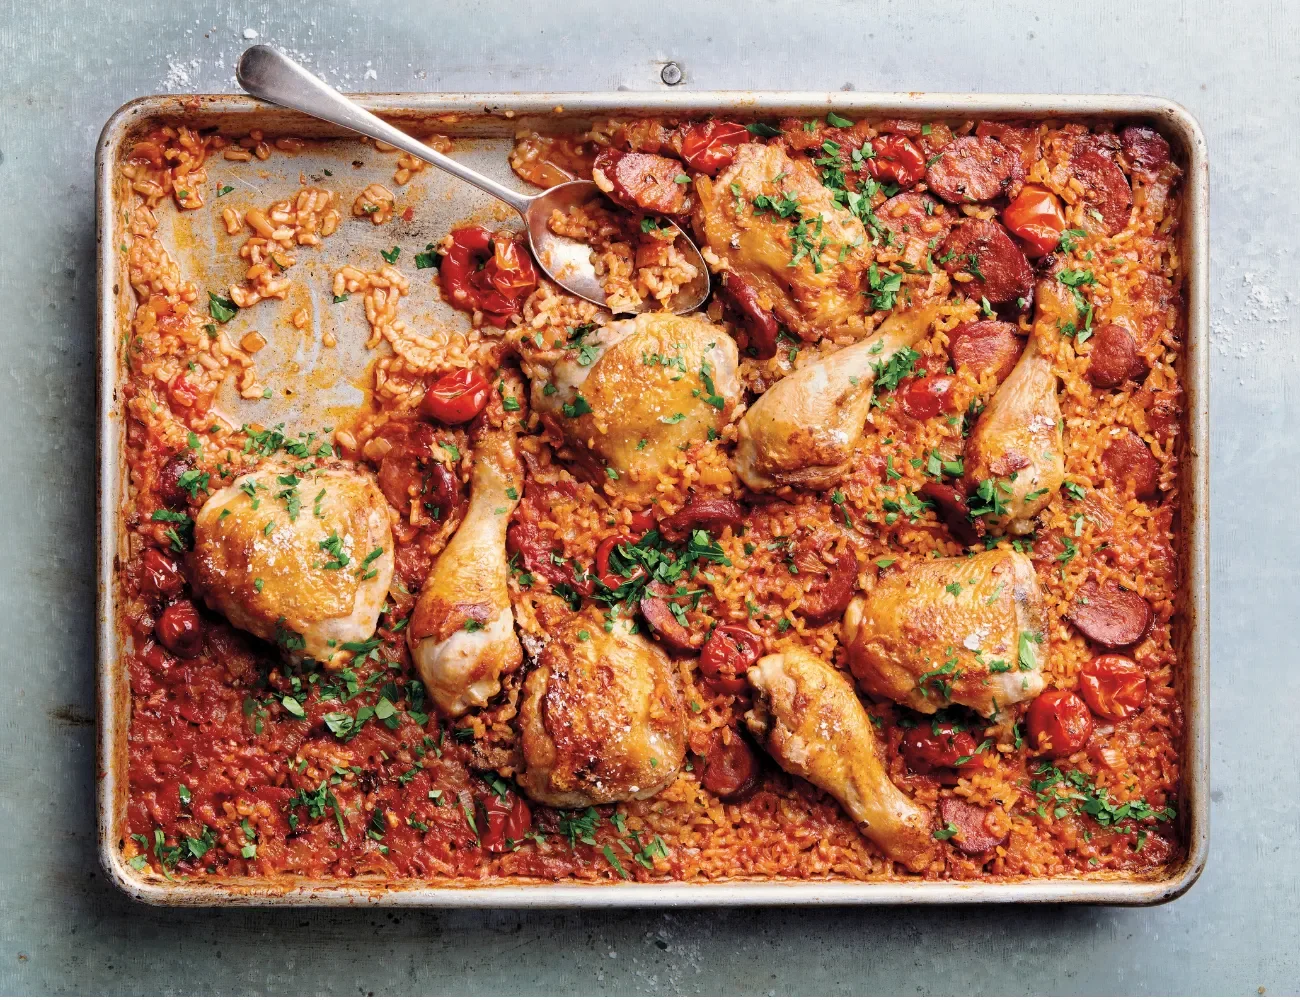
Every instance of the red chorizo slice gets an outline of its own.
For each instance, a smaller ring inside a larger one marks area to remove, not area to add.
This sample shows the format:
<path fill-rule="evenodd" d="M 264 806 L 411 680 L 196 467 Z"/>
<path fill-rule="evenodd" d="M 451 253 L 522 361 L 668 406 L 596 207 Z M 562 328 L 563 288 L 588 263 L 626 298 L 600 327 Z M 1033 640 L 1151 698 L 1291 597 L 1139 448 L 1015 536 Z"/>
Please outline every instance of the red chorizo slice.
<path fill-rule="evenodd" d="M 1158 479 L 1159 464 L 1143 440 L 1131 430 L 1126 429 L 1112 439 L 1102 456 L 1101 463 L 1106 474 L 1116 485 L 1126 489 L 1131 481 L 1135 498 L 1150 501 L 1159 495 Z"/>
<path fill-rule="evenodd" d="M 875 213 L 877 220 L 901 244 L 910 239 L 917 239 L 935 246 L 945 238 L 952 228 L 953 218 L 946 207 L 925 193 L 906 192 L 895 196 L 883 203 Z"/>
<path fill-rule="evenodd" d="M 952 412 L 955 406 L 954 393 L 957 384 L 955 377 L 947 375 L 933 375 L 911 380 L 900 392 L 903 410 L 914 419 L 922 420 L 934 418 L 945 412 Z"/>
<path fill-rule="evenodd" d="M 976 301 L 983 297 L 993 304 L 1005 303 L 1028 295 L 1033 286 L 1033 272 L 1024 253 L 1000 224 L 991 220 L 971 219 L 951 233 L 943 242 L 937 258 L 949 273 L 970 275 L 970 280 L 956 279 L 961 291 Z"/>
<path fill-rule="evenodd" d="M 1125 590 L 1111 579 L 1102 585 L 1090 579 L 1079 588 L 1067 617 L 1083 635 L 1097 645 L 1112 649 L 1131 646 L 1142 640 L 1153 623 L 1153 612 L 1149 603 L 1137 593 Z"/>
<path fill-rule="evenodd" d="M 764 308 L 756 292 L 750 284 L 733 272 L 724 272 L 718 291 L 722 298 L 739 316 L 749 339 L 749 346 L 759 360 L 769 359 L 775 355 L 779 324 L 770 308 Z"/>
<path fill-rule="evenodd" d="M 1097 328 L 1094 333 L 1088 367 L 1084 377 L 1095 387 L 1110 389 L 1120 385 L 1126 380 L 1140 381 L 1146 375 L 1147 367 L 1144 360 L 1138 352 L 1132 337 L 1124 327 L 1114 323 L 1108 323 Z"/>
<path fill-rule="evenodd" d="M 688 653 L 699 650 L 705 643 L 703 632 L 681 624 L 674 614 L 670 603 L 689 604 L 690 598 L 674 598 L 675 587 L 656 581 L 648 586 L 639 604 L 640 612 L 658 637 L 677 652 Z"/>
<path fill-rule="evenodd" d="M 689 212 L 692 204 L 688 185 L 677 183 L 676 178 L 684 173 L 680 161 L 649 153 L 634 153 L 608 148 L 599 153 L 593 164 L 592 177 L 597 186 L 618 204 L 632 211 L 669 215 L 681 215 Z"/>
<path fill-rule="evenodd" d="M 1161 169 L 1170 162 L 1170 146 L 1162 135 L 1154 129 L 1143 126 L 1130 126 L 1123 129 L 1120 134 L 1121 151 L 1130 165 L 1132 176 L 1144 183 L 1152 183 Z"/>
<path fill-rule="evenodd" d="M 712 731 L 700 781 L 706 789 L 723 800 L 731 801 L 742 797 L 756 787 L 759 775 L 759 762 L 755 753 L 734 728 L 723 728 Z"/>
<path fill-rule="evenodd" d="M 824 582 L 820 581 L 803 597 L 800 612 L 810 624 L 822 624 L 841 614 L 849 604 L 855 590 L 857 575 L 857 562 L 852 552 L 844 550 L 829 569 Z"/>
<path fill-rule="evenodd" d="M 1111 147 L 1112 137 L 1087 135 L 1075 142 L 1070 155 L 1070 166 L 1076 177 L 1086 188 L 1085 201 L 1089 207 L 1088 216 L 1089 228 L 1099 227 L 1104 235 L 1112 235 L 1125 227 L 1129 220 L 1132 193 L 1129 183 L 1116 161 Z"/>
<path fill-rule="evenodd" d="M 1007 835 L 998 836 L 989 832 L 987 822 L 990 811 L 960 798 L 944 798 L 940 804 L 940 815 L 945 824 L 951 824 L 957 831 L 949 840 L 958 850 L 969 855 L 982 855 L 1007 841 Z"/>
<path fill-rule="evenodd" d="M 948 528 L 953 537 L 963 545 L 970 546 L 977 544 L 987 531 L 981 518 L 972 518 L 968 504 L 960 492 L 952 486 L 936 482 L 926 482 L 918 491 L 919 496 L 933 503 L 936 512 Z"/>
<path fill-rule="evenodd" d="M 1039 129 L 1035 126 L 1020 122 L 1003 122 L 981 121 L 974 131 L 977 137 L 992 137 L 997 139 L 1007 148 L 1014 151 L 1018 154 L 1024 172 L 1026 175 L 1041 156 L 1041 146 Z"/>
<path fill-rule="evenodd" d="M 932 192 L 954 205 L 986 202 L 1006 194 L 1012 183 L 1023 179 L 1024 170 L 1019 157 L 993 137 L 964 136 L 947 145 L 926 171 L 926 182 Z"/>
<path fill-rule="evenodd" d="M 981 320 L 960 325 L 949 333 L 949 357 L 954 370 L 967 367 L 979 380 L 992 371 L 998 384 L 1009 375 L 1023 352 L 1024 342 L 1014 324 L 995 320 Z"/>
<path fill-rule="evenodd" d="M 703 528 L 716 534 L 725 526 L 735 526 L 744 522 L 745 508 L 735 501 L 719 497 L 707 498 L 692 494 L 684 506 L 674 514 L 663 518 L 659 522 L 659 529 L 662 536 L 670 542 L 678 543 L 685 540 L 688 531 L 697 528 Z"/>

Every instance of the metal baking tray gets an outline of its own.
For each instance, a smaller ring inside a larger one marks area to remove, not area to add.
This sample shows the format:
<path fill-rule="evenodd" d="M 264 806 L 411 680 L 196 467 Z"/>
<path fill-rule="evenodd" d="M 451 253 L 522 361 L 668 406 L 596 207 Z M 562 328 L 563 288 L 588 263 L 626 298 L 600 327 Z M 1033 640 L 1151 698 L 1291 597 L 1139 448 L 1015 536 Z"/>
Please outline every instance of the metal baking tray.
<path fill-rule="evenodd" d="M 414 134 L 443 133 L 455 139 L 455 156 L 516 187 L 505 156 L 516 130 L 583 131 L 593 119 L 621 115 L 723 113 L 745 119 L 838 113 L 877 118 L 1116 120 L 1153 124 L 1167 137 L 1185 173 L 1183 244 L 1186 316 L 1180 570 L 1182 599 L 1174 636 L 1181 656 L 1176 680 L 1185 715 L 1179 817 L 1187 856 L 1153 877 L 1109 876 L 984 881 L 886 881 L 738 879 L 705 883 L 583 884 L 532 881 L 237 879 L 175 882 L 136 873 L 122 858 L 128 792 L 127 747 L 130 697 L 117 623 L 118 553 L 124 534 L 120 512 L 126 489 L 119 343 L 133 304 L 119 248 L 126 190 L 115 169 L 135 136 L 161 124 L 217 127 L 237 137 L 260 127 L 267 135 L 343 140 L 346 134 L 330 125 L 242 97 L 198 95 L 143 97 L 117 110 L 103 128 L 96 154 L 99 318 L 98 343 L 98 828 L 102 863 L 113 882 L 137 900 L 164 905 L 332 905 L 546 907 L 1063 902 L 1150 905 L 1172 900 L 1191 888 L 1207 862 L 1209 829 L 1208 167 L 1206 141 L 1196 120 L 1178 104 L 1151 97 L 871 93 L 677 92 L 649 94 L 385 94 L 357 98 L 364 106 Z M 220 396 L 216 404 L 244 420 L 312 422 L 361 401 L 361 391 L 346 377 L 347 365 L 365 361 L 346 355 L 340 336 L 339 360 L 327 362 L 316 354 L 321 320 L 341 322 L 313 304 L 313 335 L 294 339 L 283 318 L 258 360 L 264 381 L 303 390 L 264 404 Z M 242 174 L 261 205 L 296 190 L 299 179 L 330 163 L 350 172 L 342 185 L 343 203 L 370 180 L 389 181 L 395 160 L 349 137 L 346 157 L 341 144 L 254 164 Z M 468 216 L 508 218 L 510 211 L 443 173 L 429 168 L 399 192 L 420 197 L 419 219 L 399 230 L 397 220 L 358 241 L 370 249 L 383 241 L 422 246 Z M 236 276 L 230 252 L 216 253 L 222 228 L 215 216 L 204 233 L 192 218 L 163 212 L 160 234 L 194 241 L 189 263 L 202 270 L 190 276 L 220 288 Z M 294 274 L 323 298 L 331 271 L 350 251 L 345 226 L 323 246 L 319 260 L 302 253 Z M 435 295 L 420 299 L 413 281 L 403 318 L 451 316 Z M 365 329 L 359 308 L 347 321 Z"/>

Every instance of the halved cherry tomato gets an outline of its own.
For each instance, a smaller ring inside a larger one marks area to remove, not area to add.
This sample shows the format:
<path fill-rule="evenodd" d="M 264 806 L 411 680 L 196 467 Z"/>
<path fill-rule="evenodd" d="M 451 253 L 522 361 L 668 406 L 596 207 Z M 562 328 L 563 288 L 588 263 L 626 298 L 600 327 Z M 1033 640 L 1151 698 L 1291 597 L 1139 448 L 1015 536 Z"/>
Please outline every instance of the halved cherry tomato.
<path fill-rule="evenodd" d="M 906 731 L 900 746 L 900 751 L 909 768 L 917 774 L 928 774 L 933 768 L 979 768 L 982 763 L 976 752 L 978 743 L 972 734 L 950 723 L 935 724 L 927 721 Z"/>
<path fill-rule="evenodd" d="M 531 258 L 522 245 L 507 231 L 491 233 L 483 227 L 466 227 L 451 232 L 452 246 L 440 265 L 441 282 L 452 304 L 466 310 L 480 309 L 488 321 L 497 327 L 505 327 L 518 307 L 518 303 L 537 286 L 537 274 Z"/>
<path fill-rule="evenodd" d="M 420 405 L 420 410 L 423 415 L 446 424 L 463 423 L 475 417 L 485 406 L 491 392 L 489 384 L 478 371 L 471 369 L 459 369 L 441 377 L 429 387 Z"/>
<path fill-rule="evenodd" d="M 757 660 L 762 650 L 762 641 L 760 637 L 738 625 L 722 625 L 715 628 L 702 650 L 699 665 L 706 682 L 716 692 L 724 694 L 738 694 L 745 691 L 748 683 L 745 675 L 747 668 Z"/>
<path fill-rule="evenodd" d="M 1006 206 L 1002 215 L 1005 227 L 1022 240 L 1030 256 L 1041 256 L 1056 251 L 1066 224 L 1064 212 L 1056 195 L 1046 188 L 1038 185 L 1025 185 L 1015 199 Z"/>
<path fill-rule="evenodd" d="M 956 386 L 956 377 L 945 375 L 933 375 L 914 380 L 901 393 L 903 410 L 914 419 L 929 419 L 954 409 L 953 393 Z"/>
<path fill-rule="evenodd" d="M 498 853 L 508 852 L 514 845 L 521 843 L 531 826 L 531 810 L 527 802 L 512 789 L 508 789 L 503 797 L 493 792 L 475 796 L 484 821 L 480 829 L 480 843 L 487 850 Z"/>
<path fill-rule="evenodd" d="M 604 539 L 598 546 L 595 557 L 596 575 L 600 582 L 610 589 L 615 589 L 628 580 L 637 578 L 644 575 L 644 569 L 638 565 L 629 577 L 625 577 L 618 573 L 611 571 L 609 563 L 616 546 L 634 544 L 638 540 L 631 535 L 621 534 Z"/>
<path fill-rule="evenodd" d="M 1031 704 L 1026 717 L 1029 742 L 1036 751 L 1050 757 L 1066 756 L 1080 750 L 1086 745 L 1094 727 L 1093 719 L 1083 701 L 1071 691 L 1052 689 L 1043 692 Z"/>
<path fill-rule="evenodd" d="M 902 135 L 891 134 L 875 138 L 870 143 L 876 154 L 866 160 L 867 170 L 876 180 L 894 180 L 903 188 L 912 187 L 925 176 L 925 158 L 912 142 Z"/>
<path fill-rule="evenodd" d="M 1147 679 L 1141 667 L 1129 657 L 1117 654 L 1102 654 L 1093 659 L 1083 670 L 1080 680 L 1080 691 L 1084 700 L 1097 715 L 1112 721 L 1118 721 L 1128 718 L 1140 709 L 1147 692 Z"/>
<path fill-rule="evenodd" d="M 682 155 L 688 165 L 710 176 L 729 165 L 735 157 L 737 146 L 749 141 L 749 134 L 745 126 L 725 121 L 710 120 L 689 126 L 683 134 L 681 149 Z"/>

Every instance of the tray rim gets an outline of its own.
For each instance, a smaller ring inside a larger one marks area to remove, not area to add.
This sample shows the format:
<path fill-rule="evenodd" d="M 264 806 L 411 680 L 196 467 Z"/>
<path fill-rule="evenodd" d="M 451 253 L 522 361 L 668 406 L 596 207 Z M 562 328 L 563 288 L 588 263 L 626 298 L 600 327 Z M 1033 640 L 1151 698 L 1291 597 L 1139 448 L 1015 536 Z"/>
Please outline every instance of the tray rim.
<path fill-rule="evenodd" d="M 737 114 L 809 113 L 821 109 L 889 116 L 1088 118 L 1126 118 L 1155 122 L 1180 143 L 1187 162 L 1184 202 L 1186 337 L 1184 364 L 1186 439 L 1183 446 L 1182 571 L 1185 586 L 1183 656 L 1184 724 L 1180 808 L 1186 811 L 1187 857 L 1178 868 L 1159 880 L 1104 877 L 1026 879 L 1015 881 L 902 881 L 872 882 L 741 879 L 705 883 L 581 884 L 455 882 L 413 888 L 363 880 L 347 883 L 168 882 L 138 874 L 127 865 L 117 844 L 122 818 L 116 805 L 125 795 L 127 778 L 118 768 L 127 737 L 126 708 L 119 683 L 115 571 L 120 489 L 116 282 L 123 280 L 112 237 L 114 224 L 113 175 L 119 149 L 137 123 L 154 116 L 271 114 L 290 119 L 304 117 L 240 95 L 170 94 L 138 97 L 110 115 L 97 141 L 95 164 L 98 299 L 97 362 L 97 584 L 96 669 L 97 705 L 96 814 L 100 861 L 112 883 L 137 901 L 158 905 L 396 906 L 554 908 L 997 903 L 1075 903 L 1157 905 L 1180 897 L 1196 882 L 1208 862 L 1210 805 L 1209 792 L 1209 207 L 1208 147 L 1200 125 L 1185 107 L 1164 98 L 1134 95 L 1071 95 L 916 92 L 732 91 L 620 92 L 392 93 L 354 95 L 368 110 L 389 115 L 452 113 L 509 120 L 518 115 L 555 115 L 557 120 L 582 114 L 678 113 L 726 110 Z"/>

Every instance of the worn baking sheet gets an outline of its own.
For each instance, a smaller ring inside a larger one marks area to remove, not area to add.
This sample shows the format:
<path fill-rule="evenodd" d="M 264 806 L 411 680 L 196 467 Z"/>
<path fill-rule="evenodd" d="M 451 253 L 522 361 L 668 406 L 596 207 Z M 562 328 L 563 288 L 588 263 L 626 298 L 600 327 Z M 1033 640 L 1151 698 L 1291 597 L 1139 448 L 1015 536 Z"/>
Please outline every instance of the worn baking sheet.
<path fill-rule="evenodd" d="M 518 128 L 583 131 L 592 119 L 613 115 L 724 112 L 734 116 L 817 115 L 829 109 L 862 117 L 1118 119 L 1152 123 L 1167 136 L 1186 172 L 1183 231 L 1187 338 L 1184 368 L 1186 403 L 1182 464 L 1180 656 L 1179 691 L 1186 712 L 1179 814 L 1188 855 L 1156 877 L 1103 876 L 991 882 L 733 880 L 708 883 L 624 884 L 557 884 L 527 881 L 251 880 L 176 882 L 140 874 L 125 864 L 129 692 L 116 623 L 117 569 L 124 490 L 119 344 L 133 305 L 119 247 L 126 192 L 115 168 L 134 135 L 160 123 L 220 128 L 235 136 L 260 127 L 271 137 L 287 135 L 331 140 L 302 153 L 249 164 L 219 162 L 223 182 L 237 187 L 224 201 L 190 213 L 160 212 L 161 236 L 169 246 L 184 246 L 183 270 L 203 287 L 223 288 L 239 277 L 236 247 L 219 220 L 220 208 L 267 204 L 317 177 L 348 199 L 372 180 L 389 185 L 395 158 L 345 138 L 332 126 L 238 96 L 145 97 L 118 109 L 103 129 L 96 157 L 99 292 L 98 673 L 99 716 L 98 819 L 101 859 L 113 882 L 138 900 L 165 905 L 269 904 L 553 907 L 996 902 L 1080 902 L 1147 905 L 1175 899 L 1194 883 L 1207 861 L 1209 829 L 1208 388 L 1208 173 L 1205 141 L 1197 122 L 1178 104 L 1147 97 L 1085 96 L 708 92 L 651 94 L 390 94 L 359 98 L 361 104 L 417 135 L 437 131 L 456 140 L 454 156 L 521 190 L 504 156 Z M 399 204 L 415 203 L 413 219 L 374 228 L 345 225 L 316 252 L 299 254 L 293 293 L 313 318 L 309 331 L 295 331 L 284 308 L 240 312 L 234 336 L 257 327 L 270 343 L 257 357 L 262 380 L 274 389 L 270 400 L 243 401 L 227 387 L 214 405 L 240 422 L 319 424 L 361 401 L 367 329 L 360 304 L 334 305 L 328 279 L 343 262 L 377 264 L 380 244 L 421 248 L 467 217 L 507 220 L 511 212 L 467 185 L 429 168 L 400 190 Z M 423 282 L 414 282 L 402 313 L 408 322 L 466 323 Z M 320 353 L 321 329 L 334 331 L 340 347 Z"/>

